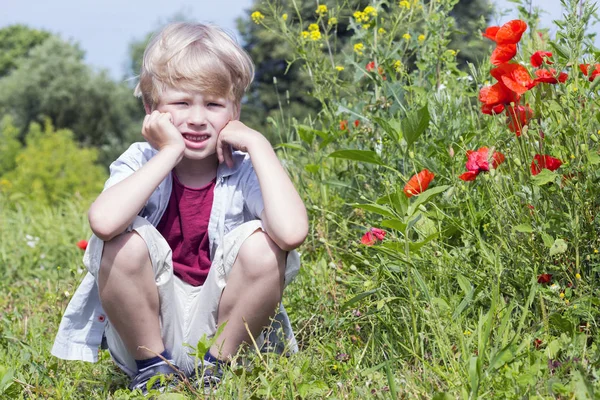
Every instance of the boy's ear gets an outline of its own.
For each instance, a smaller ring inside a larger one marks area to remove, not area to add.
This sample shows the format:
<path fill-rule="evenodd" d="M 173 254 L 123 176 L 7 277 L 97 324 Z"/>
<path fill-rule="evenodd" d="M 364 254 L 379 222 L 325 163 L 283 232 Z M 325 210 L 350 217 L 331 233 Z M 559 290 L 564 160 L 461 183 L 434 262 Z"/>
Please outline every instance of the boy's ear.
<path fill-rule="evenodd" d="M 152 111 L 149 105 L 144 102 L 144 108 L 147 115 L 151 114 L 152 112 Z"/>

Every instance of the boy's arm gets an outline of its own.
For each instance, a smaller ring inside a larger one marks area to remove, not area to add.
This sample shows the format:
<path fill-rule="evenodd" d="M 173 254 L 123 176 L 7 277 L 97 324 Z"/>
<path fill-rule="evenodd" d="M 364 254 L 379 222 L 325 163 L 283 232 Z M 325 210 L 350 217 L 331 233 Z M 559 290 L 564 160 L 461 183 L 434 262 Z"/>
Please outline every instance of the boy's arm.
<path fill-rule="evenodd" d="M 220 132 L 217 150 L 219 161 L 232 165 L 231 151 L 228 146 L 243 151 L 248 152 L 259 183 L 264 203 L 264 209 L 260 217 L 269 236 L 282 250 L 289 251 L 298 247 L 305 239 L 308 233 L 308 219 L 306 209 L 299 195 L 281 164 L 268 140 L 260 133 L 249 128 L 239 121 L 232 121 Z"/>
<path fill-rule="evenodd" d="M 142 130 L 143 135 L 159 152 L 146 163 L 141 168 L 125 179 L 102 192 L 91 206 L 88 212 L 88 217 L 93 233 L 105 242 L 125 231 L 146 203 L 152 193 L 178 163 L 182 158 L 185 145 L 179 132 L 170 122 L 170 115 L 155 112 L 145 118 Z"/>

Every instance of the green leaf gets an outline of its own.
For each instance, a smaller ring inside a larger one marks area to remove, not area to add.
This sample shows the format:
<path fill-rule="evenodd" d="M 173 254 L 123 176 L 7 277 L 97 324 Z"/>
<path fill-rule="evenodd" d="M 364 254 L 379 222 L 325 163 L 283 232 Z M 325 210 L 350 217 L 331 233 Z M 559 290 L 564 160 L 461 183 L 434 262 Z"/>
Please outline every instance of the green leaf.
<path fill-rule="evenodd" d="M 341 308 L 342 311 L 347 309 L 351 306 L 364 298 L 365 298 L 377 292 L 380 289 L 376 288 L 378 289 L 373 289 L 366 292 L 361 293 L 355 296 L 342 305 Z"/>
<path fill-rule="evenodd" d="M 521 224 L 514 227 L 513 226 L 513 231 L 515 231 L 523 233 L 531 233 L 533 232 L 533 228 L 528 224 Z"/>
<path fill-rule="evenodd" d="M 298 125 L 297 127 L 297 131 L 299 136 L 301 140 L 309 145 L 311 145 L 314 139 L 315 135 L 315 130 L 308 126 L 304 125 Z"/>
<path fill-rule="evenodd" d="M 595 399 L 594 391 L 593 386 L 585 377 L 582 373 L 580 365 L 577 370 L 572 373 L 572 388 L 576 399 Z"/>
<path fill-rule="evenodd" d="M 391 205 L 396 212 L 401 215 L 405 215 L 407 208 L 408 208 L 409 200 L 406 196 L 402 190 L 398 190 L 398 191 L 385 195 L 376 200 L 376 204 L 387 204 Z"/>
<path fill-rule="evenodd" d="M 350 206 L 368 211 L 379 214 L 380 215 L 388 217 L 395 218 L 395 216 L 393 212 L 387 207 L 375 204 L 367 204 L 351 203 Z"/>
<path fill-rule="evenodd" d="M 600 155 L 599 155 L 595 152 L 588 152 L 587 159 L 588 157 L 588 163 L 592 165 L 595 165 L 600 164 Z M 598 80 L 600 83 L 600 78 Z"/>
<path fill-rule="evenodd" d="M 381 222 L 381 226 L 399 231 L 400 232 L 404 232 L 406 228 L 407 224 L 402 221 L 397 219 L 392 219 L 390 220 L 384 220 Z"/>
<path fill-rule="evenodd" d="M 541 235 L 545 246 L 549 248 L 552 247 L 552 246 L 554 242 L 554 238 L 550 235 L 544 232 Z"/>
<path fill-rule="evenodd" d="M 394 142 L 399 142 L 401 135 L 398 131 L 397 131 L 385 120 L 381 118 L 375 117 L 377 118 L 373 118 L 373 119 L 388 135 Z"/>
<path fill-rule="evenodd" d="M 376 164 L 379 165 L 383 165 L 381 158 L 374 151 L 366 150 L 339 150 L 329 154 L 329 157 L 335 158 L 339 158 L 357 161 Z"/>
<path fill-rule="evenodd" d="M 412 146 L 416 141 L 425 131 L 428 128 L 430 120 L 430 116 L 427 105 L 419 110 L 407 114 L 405 119 L 402 120 L 401 125 L 403 134 L 408 146 Z"/>
<path fill-rule="evenodd" d="M 493 356 L 490 362 L 490 367 L 489 365 L 490 370 L 495 370 L 501 367 L 514 359 L 515 355 L 512 348 L 513 346 L 511 342 L 509 345 L 508 345 Z"/>
<path fill-rule="evenodd" d="M 532 181 L 535 185 L 540 186 L 544 185 L 550 182 L 553 182 L 558 176 L 558 174 L 554 172 L 544 168 L 539 174 L 532 176 Z"/>
<path fill-rule="evenodd" d="M 550 46 L 551 46 L 558 55 L 566 60 L 570 60 L 570 53 L 569 49 L 554 41 L 549 41 Z"/>
<path fill-rule="evenodd" d="M 549 252 L 550 256 L 551 256 L 564 253 L 567 249 L 567 243 L 562 239 L 556 239 L 552 245 Z"/>
<path fill-rule="evenodd" d="M 458 274 L 456 278 L 459 285 L 463 291 L 465 295 L 468 295 L 473 289 L 473 288 L 470 281 L 465 277 L 461 274 Z"/>
<path fill-rule="evenodd" d="M 315 164 L 308 164 L 304 166 L 304 168 L 305 170 L 310 173 L 318 173 L 320 170 L 320 166 Z"/>
<path fill-rule="evenodd" d="M 412 197 L 417 199 L 410 205 L 407 211 L 407 215 L 412 216 L 417 209 L 420 205 L 424 204 L 434 196 L 438 194 L 443 192 L 451 186 L 447 185 L 444 185 L 429 189 L 422 193 L 416 196 Z"/>
<path fill-rule="evenodd" d="M 273 147 L 276 150 L 280 148 L 287 148 L 304 152 L 306 151 L 306 149 L 300 145 L 296 143 L 281 143 Z"/>
<path fill-rule="evenodd" d="M 593 81 L 591 85 L 590 86 L 589 90 L 590 92 L 594 92 L 600 83 L 600 77 L 596 77 Z M 591 68 L 590 69 L 591 71 Z"/>

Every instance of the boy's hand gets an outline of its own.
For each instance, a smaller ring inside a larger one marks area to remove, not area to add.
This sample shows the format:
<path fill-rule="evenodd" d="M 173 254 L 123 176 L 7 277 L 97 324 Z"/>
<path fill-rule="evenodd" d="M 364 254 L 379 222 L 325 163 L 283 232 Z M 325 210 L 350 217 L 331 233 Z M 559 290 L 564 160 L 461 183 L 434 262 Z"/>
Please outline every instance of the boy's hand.
<path fill-rule="evenodd" d="M 270 145 L 264 136 L 258 132 L 248 127 L 239 121 L 237 120 L 232 120 L 223 128 L 219 134 L 216 147 L 218 159 L 220 163 L 224 162 L 231 168 L 233 165 L 232 150 L 236 150 L 251 153 L 253 148 L 258 145 Z"/>
<path fill-rule="evenodd" d="M 185 149 L 185 144 L 181 134 L 172 122 L 172 117 L 170 113 L 162 113 L 156 110 L 149 114 L 146 115 L 143 122 L 142 133 L 143 137 L 156 149 L 160 151 L 167 147 L 174 148 L 182 153 Z"/>

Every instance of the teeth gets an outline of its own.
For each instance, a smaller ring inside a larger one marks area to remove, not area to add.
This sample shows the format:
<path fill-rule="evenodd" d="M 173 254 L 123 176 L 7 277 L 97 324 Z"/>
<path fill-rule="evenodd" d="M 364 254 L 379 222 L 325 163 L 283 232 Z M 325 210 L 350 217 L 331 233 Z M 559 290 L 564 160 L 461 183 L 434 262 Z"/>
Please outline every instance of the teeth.
<path fill-rule="evenodd" d="M 210 136 L 206 135 L 198 135 L 200 136 L 192 135 L 183 135 L 185 139 L 190 140 L 188 141 L 198 142 L 206 140 Z"/>

